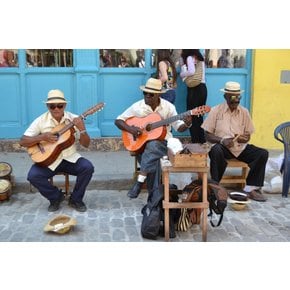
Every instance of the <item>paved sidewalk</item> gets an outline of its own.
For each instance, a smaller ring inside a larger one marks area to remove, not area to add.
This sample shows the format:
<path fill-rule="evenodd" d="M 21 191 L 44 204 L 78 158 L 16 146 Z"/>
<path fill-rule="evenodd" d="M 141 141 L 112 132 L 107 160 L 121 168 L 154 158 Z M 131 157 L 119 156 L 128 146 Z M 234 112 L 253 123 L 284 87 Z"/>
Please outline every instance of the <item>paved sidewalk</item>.
<path fill-rule="evenodd" d="M 7 242 L 130 242 L 151 241 L 141 238 L 140 227 L 142 218 L 141 209 L 146 202 L 147 192 L 143 191 L 137 199 L 131 201 L 126 195 L 128 191 L 108 190 L 88 190 L 85 199 L 88 209 L 86 213 L 80 213 L 67 206 L 67 201 L 63 202 L 60 210 L 55 213 L 47 212 L 48 202 L 38 193 L 22 193 L 13 194 L 10 200 L 0 203 L 0 242 Z M 267 195 L 268 201 L 264 203 L 260 203 L 253 201 L 248 205 L 248 209 L 243 211 L 233 211 L 229 205 L 225 212 L 221 227 L 214 228 L 208 223 L 208 242 L 285 242 L 290 241 L 290 202 L 288 198 L 283 198 L 279 195 Z M 58 214 L 66 214 L 76 218 L 77 224 L 72 231 L 65 235 L 57 235 L 53 233 L 44 233 L 43 228 L 49 219 Z M 177 232 L 177 237 L 170 241 L 179 242 L 198 242 L 202 240 L 200 227 L 194 224 L 188 232 Z M 156 241 L 165 241 L 161 237 Z"/>
<path fill-rule="evenodd" d="M 54 214 L 47 211 L 48 203 L 38 192 L 29 193 L 26 175 L 31 163 L 26 153 L 0 153 L 0 160 L 12 164 L 16 186 L 9 201 L 0 202 L 0 242 L 7 242 L 143 242 L 153 242 L 142 238 L 140 228 L 142 218 L 141 209 L 146 202 L 147 192 L 143 191 L 137 199 L 131 200 L 126 195 L 132 183 L 132 174 L 134 165 L 133 158 L 125 151 L 117 152 L 83 152 L 85 157 L 91 158 L 95 166 L 95 173 L 91 184 L 87 192 L 84 200 L 88 208 L 87 212 L 80 213 L 68 207 L 67 200 L 63 202 L 60 210 Z M 234 211 L 228 204 L 221 227 L 214 228 L 208 223 L 207 242 L 285 242 L 290 241 L 290 199 L 282 198 L 280 194 L 266 194 L 268 201 L 264 203 L 252 201 L 244 211 Z M 58 235 L 51 233 L 44 233 L 43 228 L 49 219 L 58 214 L 67 214 L 76 218 L 77 224 L 72 231 L 64 235 Z M 202 240 L 200 227 L 194 224 L 188 232 L 177 232 L 177 237 L 171 242 L 198 242 Z M 165 241 L 161 236 L 156 242 Z"/>

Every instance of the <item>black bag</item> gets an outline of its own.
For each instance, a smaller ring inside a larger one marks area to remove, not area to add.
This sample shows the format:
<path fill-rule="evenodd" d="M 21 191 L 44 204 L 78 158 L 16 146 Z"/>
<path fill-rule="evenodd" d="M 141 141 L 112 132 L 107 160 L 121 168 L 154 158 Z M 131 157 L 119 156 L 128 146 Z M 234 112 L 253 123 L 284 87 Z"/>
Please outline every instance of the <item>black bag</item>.
<path fill-rule="evenodd" d="M 161 222 L 164 222 L 164 211 L 162 207 L 162 201 L 164 194 L 164 186 L 161 184 L 158 189 L 154 190 L 150 201 L 148 201 L 146 205 L 142 208 L 141 212 L 143 215 L 141 226 L 141 233 L 143 238 L 151 239 L 155 240 L 159 235 L 164 237 L 164 226 L 161 227 Z M 175 225 L 178 221 L 180 216 L 180 209 L 169 209 L 170 238 L 175 238 L 176 234 L 175 233 Z M 170 195 L 170 201 L 174 202 L 178 202 L 178 194 L 172 195 Z M 169 189 L 177 189 L 177 187 L 173 188 L 171 184 Z"/>
<path fill-rule="evenodd" d="M 146 205 L 142 208 L 141 212 L 143 215 L 143 217 L 141 225 L 141 233 L 143 238 L 151 239 L 154 240 L 158 237 L 160 229 L 161 211 L 162 211 L 161 206 L 161 202 L 163 198 L 163 195 L 160 189 L 160 188 L 159 188 L 153 191 L 152 197 L 150 201 L 148 201 Z"/>
<path fill-rule="evenodd" d="M 144 238 L 151 239 L 155 240 L 159 234 L 160 226 L 161 209 L 160 206 L 153 206 L 149 204 L 146 204 L 142 209 L 141 211 L 143 215 L 143 217 L 141 225 L 141 233 Z"/>

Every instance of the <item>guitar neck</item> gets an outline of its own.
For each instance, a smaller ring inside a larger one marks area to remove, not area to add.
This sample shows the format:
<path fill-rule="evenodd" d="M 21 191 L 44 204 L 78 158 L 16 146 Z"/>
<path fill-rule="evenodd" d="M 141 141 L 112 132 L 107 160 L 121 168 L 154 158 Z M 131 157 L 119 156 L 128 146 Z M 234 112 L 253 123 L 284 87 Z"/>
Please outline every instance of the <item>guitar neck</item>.
<path fill-rule="evenodd" d="M 55 133 L 55 135 L 60 136 L 73 127 L 74 125 L 70 120 L 69 123 L 58 131 L 58 132 Z M 85 119 L 85 118 L 84 114 L 82 114 L 78 117 L 84 119 Z"/>
<path fill-rule="evenodd" d="M 172 123 L 177 120 L 181 120 L 185 117 L 191 115 L 191 111 L 189 111 L 191 110 L 187 111 L 183 113 L 176 115 L 164 120 L 161 120 L 151 124 L 151 128 L 153 129 L 170 124 L 171 123 Z"/>

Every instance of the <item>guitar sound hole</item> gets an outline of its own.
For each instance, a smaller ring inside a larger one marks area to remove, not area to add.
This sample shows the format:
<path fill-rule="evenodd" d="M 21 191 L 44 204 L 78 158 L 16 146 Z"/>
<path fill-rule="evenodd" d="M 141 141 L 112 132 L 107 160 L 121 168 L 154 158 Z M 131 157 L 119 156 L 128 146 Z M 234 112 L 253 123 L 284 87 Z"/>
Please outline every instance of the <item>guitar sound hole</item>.
<path fill-rule="evenodd" d="M 152 124 L 147 124 L 145 128 L 147 130 L 145 131 L 149 131 L 148 132 L 152 130 Z"/>

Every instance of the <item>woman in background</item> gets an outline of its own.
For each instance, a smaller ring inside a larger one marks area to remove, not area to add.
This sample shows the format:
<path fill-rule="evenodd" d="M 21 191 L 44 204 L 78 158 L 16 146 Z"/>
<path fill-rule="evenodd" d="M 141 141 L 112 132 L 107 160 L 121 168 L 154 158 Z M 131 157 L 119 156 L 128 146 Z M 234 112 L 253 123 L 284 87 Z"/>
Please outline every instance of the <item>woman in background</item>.
<path fill-rule="evenodd" d="M 176 96 L 177 78 L 176 68 L 174 63 L 171 58 L 171 53 L 169 49 L 158 49 L 157 54 L 157 78 L 161 79 L 162 85 L 162 89 L 165 89 L 166 91 L 165 93 L 161 94 L 161 98 L 162 98 L 174 104 Z"/>
<path fill-rule="evenodd" d="M 207 89 L 205 81 L 205 63 L 204 58 L 199 49 L 183 49 L 181 53 L 180 65 L 181 67 L 180 77 L 184 80 L 185 78 L 194 74 L 195 70 L 195 65 L 197 61 L 202 62 L 203 72 L 201 83 L 195 87 L 187 87 L 187 111 L 192 109 L 206 104 L 207 98 Z M 193 143 L 198 143 L 202 144 L 206 142 L 205 141 L 204 130 L 200 127 L 203 122 L 203 115 L 199 116 L 192 116 L 192 125 L 190 129 L 191 141 Z"/>

